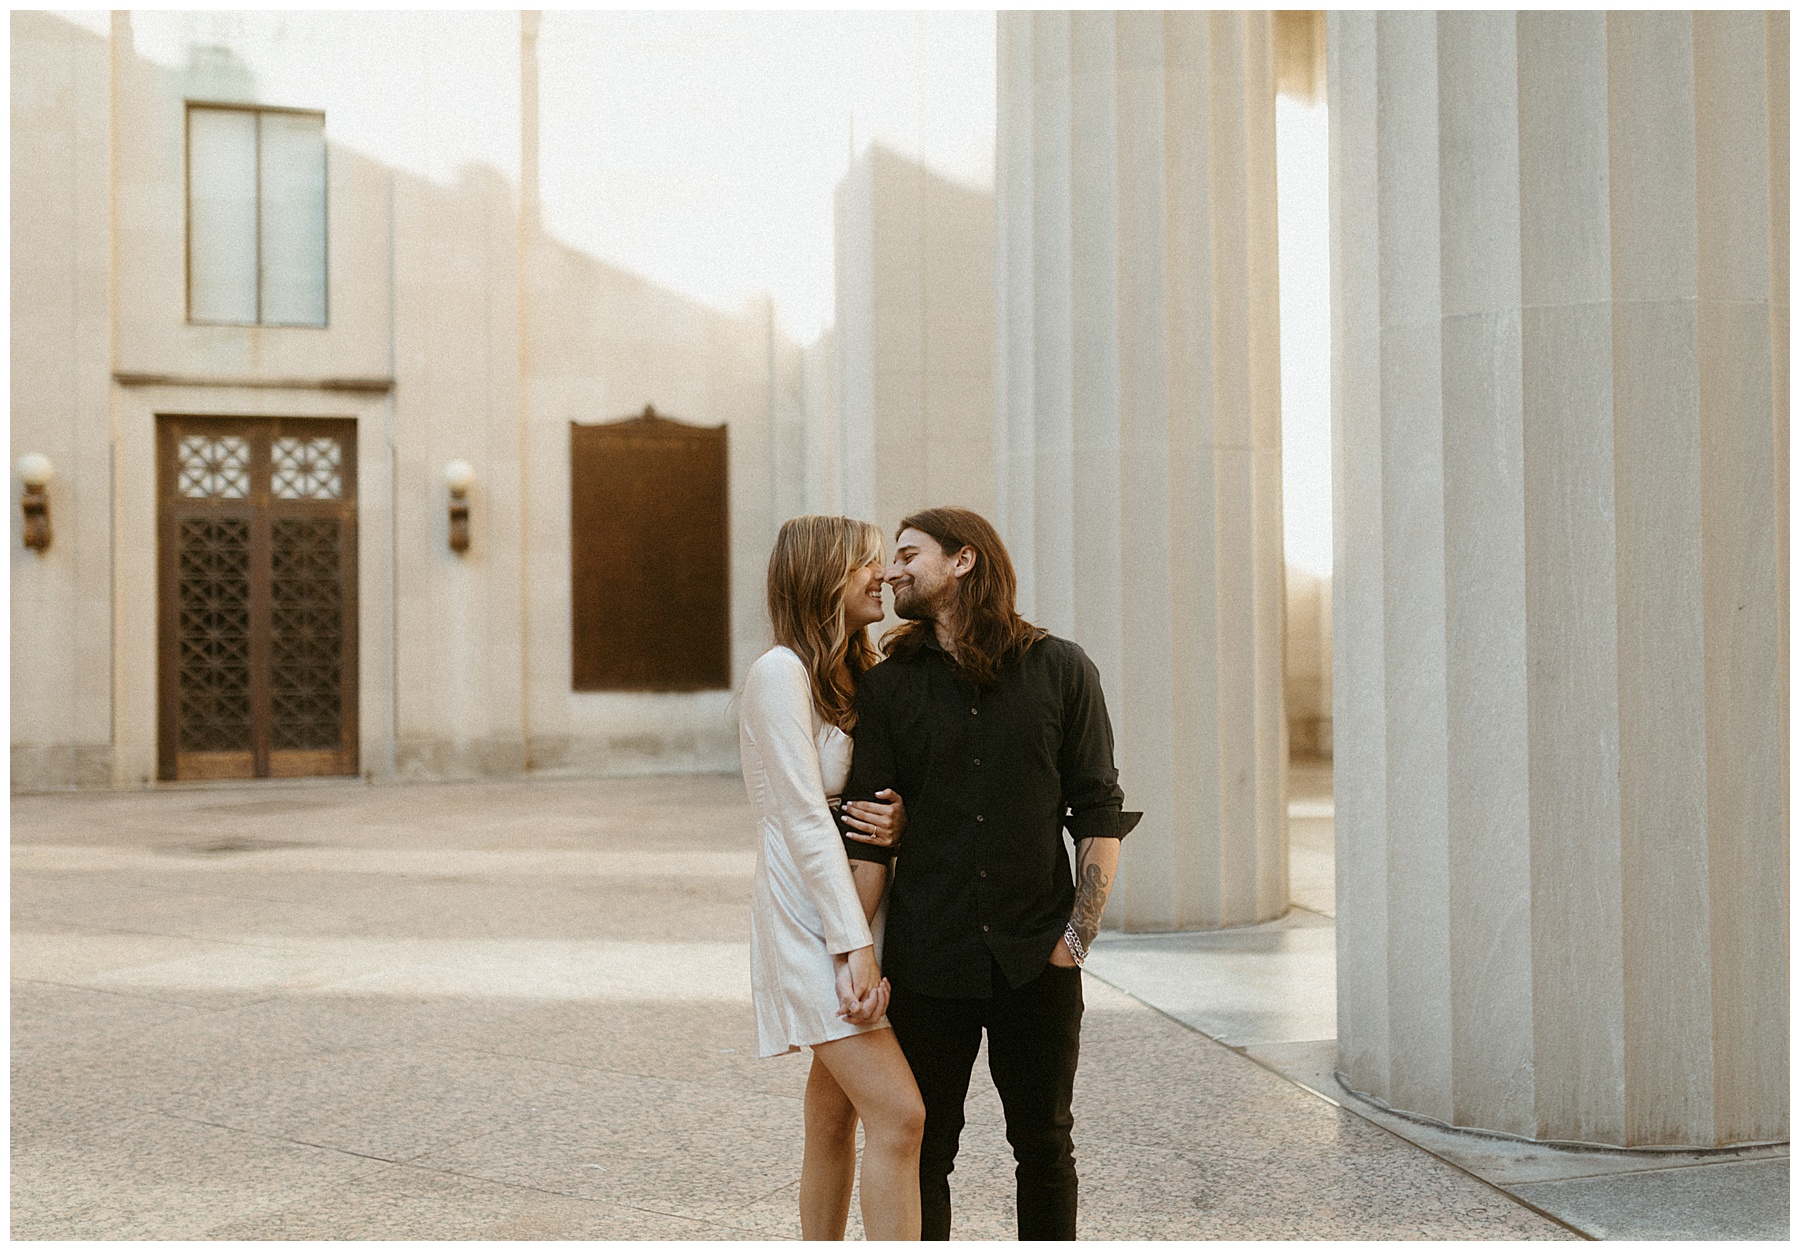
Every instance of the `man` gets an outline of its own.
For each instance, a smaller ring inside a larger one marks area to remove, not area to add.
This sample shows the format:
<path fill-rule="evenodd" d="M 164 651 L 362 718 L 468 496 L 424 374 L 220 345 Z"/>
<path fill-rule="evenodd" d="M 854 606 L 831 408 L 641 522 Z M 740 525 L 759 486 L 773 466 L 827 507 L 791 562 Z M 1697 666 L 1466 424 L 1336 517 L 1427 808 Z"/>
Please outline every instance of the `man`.
<path fill-rule="evenodd" d="M 947 1240 L 951 1221 L 949 1185 L 972 1067 L 986 1029 L 991 1074 L 1001 1097 L 1016 1161 L 1018 1237 L 1031 1240 L 1075 1238 L 1077 1185 L 1071 1134 L 1071 1105 L 1083 1006 L 1079 966 L 1097 932 L 1123 838 L 1142 814 L 1122 813 L 1110 729 L 1096 669 L 1078 646 L 1027 623 L 1015 611 L 1016 577 L 1002 541 L 987 520 L 964 508 L 935 508 L 912 514 L 900 526 L 895 557 L 885 574 L 904 624 L 885 639 L 889 658 L 860 679 L 852 772 L 844 794 L 863 798 L 890 787 L 906 797 L 909 822 L 894 868 L 882 962 L 893 990 L 888 1015 L 927 1108 L 920 1172 L 923 1238 Z M 846 839 L 851 856 L 878 860 L 884 852 Z M 1072 876 L 1062 835 L 1065 825 L 1075 841 L 1077 868 Z"/>

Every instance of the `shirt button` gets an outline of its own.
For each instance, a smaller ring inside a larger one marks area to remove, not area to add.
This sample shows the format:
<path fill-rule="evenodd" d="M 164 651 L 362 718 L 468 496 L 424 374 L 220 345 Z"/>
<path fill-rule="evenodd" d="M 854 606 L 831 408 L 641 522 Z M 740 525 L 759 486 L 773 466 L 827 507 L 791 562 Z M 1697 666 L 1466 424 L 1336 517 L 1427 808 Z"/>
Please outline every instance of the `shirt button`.
<path fill-rule="evenodd" d="M 981 762 L 980 758 L 975 758 L 973 763 L 976 767 L 980 766 Z"/>
<path fill-rule="evenodd" d="M 986 878 L 988 875 L 987 870 L 982 869 L 978 871 L 981 878 Z"/>
<path fill-rule="evenodd" d="M 971 708 L 971 716 L 978 716 L 978 708 Z"/>
<path fill-rule="evenodd" d="M 975 819 L 979 823 L 983 822 L 984 818 L 982 815 L 978 814 Z"/>
<path fill-rule="evenodd" d="M 982 930 L 984 933 L 989 932 L 990 927 L 986 924 L 982 924 Z"/>

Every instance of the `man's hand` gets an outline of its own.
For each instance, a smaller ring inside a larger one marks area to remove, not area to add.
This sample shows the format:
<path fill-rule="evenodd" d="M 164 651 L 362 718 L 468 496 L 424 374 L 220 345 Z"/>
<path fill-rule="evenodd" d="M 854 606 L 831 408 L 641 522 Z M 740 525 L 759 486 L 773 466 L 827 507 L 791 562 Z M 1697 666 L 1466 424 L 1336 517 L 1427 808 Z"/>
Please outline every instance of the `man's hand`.
<path fill-rule="evenodd" d="M 888 1004 L 890 988 L 886 979 L 881 976 L 872 945 L 836 956 L 836 986 L 840 1007 L 839 1015 L 852 1024 L 859 1025 L 873 1024 L 884 1015 Z"/>
<path fill-rule="evenodd" d="M 1073 956 L 1069 949 L 1065 939 L 1059 938 L 1049 957 L 1049 963 L 1055 967 L 1064 968 L 1070 968 L 1077 967 Z"/>
<path fill-rule="evenodd" d="M 881 802 L 857 800 L 844 803 L 841 810 L 845 824 L 853 828 L 857 833 L 846 832 L 846 837 L 857 841 L 890 848 L 897 844 L 906 824 L 905 806 L 900 796 L 890 788 L 877 792 L 877 800 L 887 797 L 889 802 Z"/>

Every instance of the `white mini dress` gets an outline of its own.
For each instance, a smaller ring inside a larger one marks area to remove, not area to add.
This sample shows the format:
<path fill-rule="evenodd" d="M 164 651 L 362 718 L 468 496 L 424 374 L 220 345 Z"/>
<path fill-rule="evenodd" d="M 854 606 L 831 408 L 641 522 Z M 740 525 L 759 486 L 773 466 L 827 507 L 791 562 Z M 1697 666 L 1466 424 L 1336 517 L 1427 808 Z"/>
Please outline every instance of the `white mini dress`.
<path fill-rule="evenodd" d="M 840 796 L 849 772 L 853 740 L 817 714 L 805 666 L 792 650 L 780 645 L 761 655 L 749 669 L 740 704 L 741 767 L 760 833 L 751 904 L 751 971 L 760 1056 L 775 1056 L 809 1045 L 887 1027 L 885 1018 L 871 1025 L 855 1026 L 838 1015 L 834 956 L 869 945 L 876 939 L 863 913 L 829 803 Z"/>

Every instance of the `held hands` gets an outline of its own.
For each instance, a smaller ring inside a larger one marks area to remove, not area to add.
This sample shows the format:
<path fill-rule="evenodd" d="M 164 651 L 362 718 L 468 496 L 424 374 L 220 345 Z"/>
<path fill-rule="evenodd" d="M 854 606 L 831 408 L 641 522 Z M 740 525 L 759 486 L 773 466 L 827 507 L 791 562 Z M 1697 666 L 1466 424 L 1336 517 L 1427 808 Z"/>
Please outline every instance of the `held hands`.
<path fill-rule="evenodd" d="M 834 956 L 836 967 L 836 987 L 840 1008 L 839 1015 L 854 1025 L 868 1025 L 877 1022 L 887 1010 L 890 990 L 889 982 L 881 975 L 872 945 Z"/>
<path fill-rule="evenodd" d="M 897 844 L 907 822 L 903 799 L 890 788 L 877 792 L 877 801 L 885 798 L 889 802 L 881 802 L 857 800 L 844 803 L 841 810 L 845 824 L 860 832 L 845 834 L 852 840 L 890 848 Z"/>

